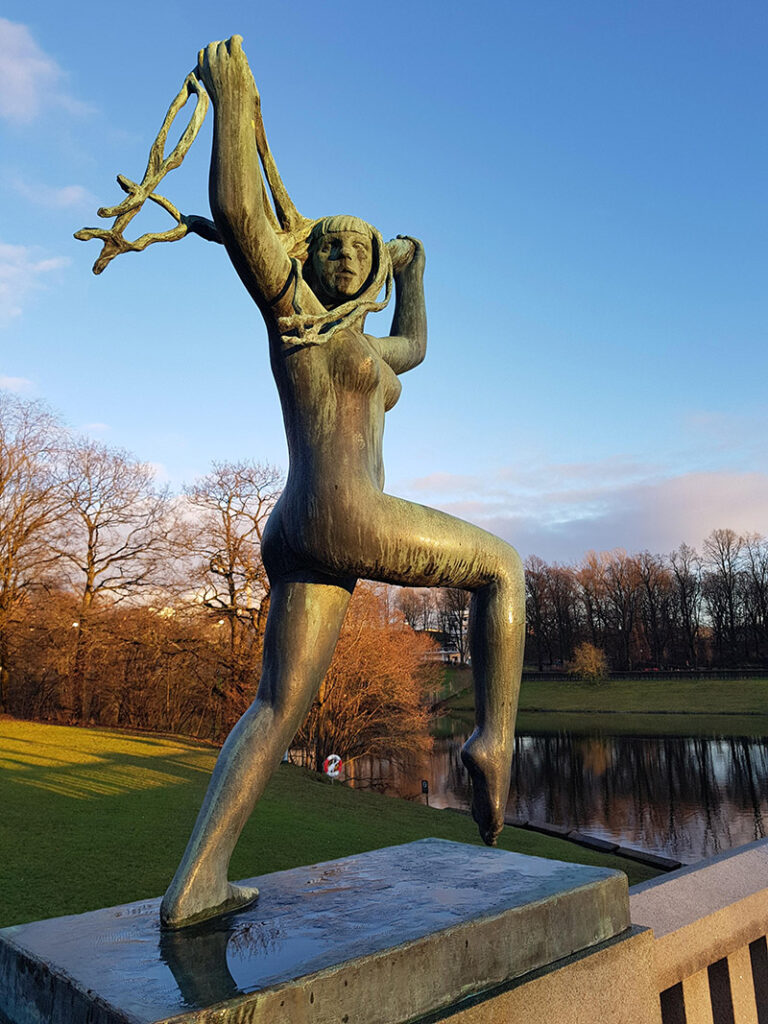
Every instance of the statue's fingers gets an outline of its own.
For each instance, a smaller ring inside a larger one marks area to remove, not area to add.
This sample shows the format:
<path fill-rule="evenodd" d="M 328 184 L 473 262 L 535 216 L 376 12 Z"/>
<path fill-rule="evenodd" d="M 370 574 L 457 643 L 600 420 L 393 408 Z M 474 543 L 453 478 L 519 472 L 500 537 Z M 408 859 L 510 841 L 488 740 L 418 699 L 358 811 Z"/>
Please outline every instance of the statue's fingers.
<path fill-rule="evenodd" d="M 198 65 L 202 71 L 210 67 L 211 59 L 215 52 L 218 42 L 212 42 L 198 52 Z"/>
<path fill-rule="evenodd" d="M 230 52 L 242 51 L 243 36 L 235 34 L 231 37 L 230 42 Z"/>

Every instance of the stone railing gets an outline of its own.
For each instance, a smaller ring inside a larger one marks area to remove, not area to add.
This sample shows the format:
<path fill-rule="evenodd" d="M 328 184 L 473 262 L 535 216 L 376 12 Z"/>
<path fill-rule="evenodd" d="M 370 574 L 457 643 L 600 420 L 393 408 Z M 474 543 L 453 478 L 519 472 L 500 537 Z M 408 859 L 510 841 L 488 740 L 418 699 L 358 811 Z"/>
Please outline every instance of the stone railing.
<path fill-rule="evenodd" d="M 762 840 L 632 889 L 629 896 L 632 923 L 653 930 L 653 961 L 663 1024 L 766 1024 L 768 1020 L 768 952 L 765 941 L 768 930 L 768 840 Z"/>
<path fill-rule="evenodd" d="M 451 1024 L 686 1024 L 768 1024 L 768 840 L 762 840 L 632 888 L 629 898 L 632 929 L 615 939 L 459 1004 L 443 1017 L 435 1015 L 434 1020 L 450 1020 Z"/>

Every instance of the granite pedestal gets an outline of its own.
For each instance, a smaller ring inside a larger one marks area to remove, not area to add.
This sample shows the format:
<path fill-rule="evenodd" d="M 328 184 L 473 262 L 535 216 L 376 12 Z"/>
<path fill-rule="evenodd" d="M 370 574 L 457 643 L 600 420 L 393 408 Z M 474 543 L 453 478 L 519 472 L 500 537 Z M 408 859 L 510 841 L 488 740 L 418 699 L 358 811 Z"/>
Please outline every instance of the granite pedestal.
<path fill-rule="evenodd" d="M 426 1014 L 616 936 L 630 926 L 626 877 L 618 872 L 431 839 L 274 874 L 247 881 L 260 889 L 259 901 L 245 910 L 192 929 L 164 933 L 159 927 L 157 899 L 0 930 L 0 1016 L 15 1024 L 153 1024 L 172 1022 L 203 1024 L 396 1024 Z"/>

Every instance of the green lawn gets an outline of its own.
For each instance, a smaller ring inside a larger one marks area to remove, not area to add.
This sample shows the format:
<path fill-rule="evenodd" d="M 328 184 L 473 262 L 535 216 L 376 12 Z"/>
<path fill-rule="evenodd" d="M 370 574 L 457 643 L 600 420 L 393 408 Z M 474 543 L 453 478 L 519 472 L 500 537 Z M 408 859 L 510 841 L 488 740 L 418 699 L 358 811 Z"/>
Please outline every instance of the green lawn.
<path fill-rule="evenodd" d="M 173 738 L 54 726 L 0 718 L 0 926 L 97 908 L 160 895 L 175 870 L 199 807 L 215 757 L 215 750 Z M 231 877 L 237 879 L 431 836 L 471 843 L 479 842 L 473 823 L 465 816 L 367 792 L 355 792 L 302 769 L 281 765 L 245 831 L 233 858 Z M 523 830 L 506 828 L 498 842 L 502 848 L 564 860 L 615 867 L 628 873 L 631 885 L 657 874 L 650 869 Z"/>
<path fill-rule="evenodd" d="M 567 679 L 555 681 L 523 681 L 519 704 L 519 727 L 526 729 L 566 728 L 582 731 L 598 728 L 613 732 L 722 734 L 727 735 L 768 735 L 768 679 L 724 680 L 673 680 L 651 677 L 640 681 L 617 680 L 592 683 Z M 453 679 L 457 692 L 444 706 L 451 713 L 469 720 L 473 707 L 471 676 L 467 670 L 458 672 L 454 670 Z"/>
<path fill-rule="evenodd" d="M 749 737 L 760 738 L 768 735 L 768 715 L 714 715 L 703 713 L 669 713 L 547 712 L 533 712 L 521 711 L 517 719 L 518 732 L 533 733 L 560 731 L 586 735 L 687 736 Z M 461 720 L 466 728 L 467 717 Z"/>

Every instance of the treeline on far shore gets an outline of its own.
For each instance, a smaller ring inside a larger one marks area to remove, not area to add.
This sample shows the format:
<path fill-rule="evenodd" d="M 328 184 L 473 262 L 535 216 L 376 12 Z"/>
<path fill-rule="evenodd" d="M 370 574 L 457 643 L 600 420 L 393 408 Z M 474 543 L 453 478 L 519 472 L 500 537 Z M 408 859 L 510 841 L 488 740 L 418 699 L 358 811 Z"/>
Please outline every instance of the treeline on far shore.
<path fill-rule="evenodd" d="M 622 550 L 600 553 L 590 552 L 579 564 L 550 564 L 535 555 L 525 561 L 527 632 L 525 658 L 526 670 L 557 675 L 589 665 L 589 657 L 602 656 L 604 667 L 599 674 L 643 678 L 652 671 L 698 678 L 727 674 L 735 678 L 768 672 L 768 539 L 756 533 L 741 535 L 728 528 L 713 530 L 699 551 L 684 543 L 668 556 L 647 552 L 628 554 Z M 447 656 L 463 663 L 469 659 L 468 628 L 469 595 L 462 592 L 402 591 L 398 600 L 406 619 L 414 628 L 431 632 Z"/>
<path fill-rule="evenodd" d="M 714 530 L 705 540 L 700 553 L 685 543 L 669 555 L 615 551 L 599 554 L 592 552 L 577 565 L 548 564 L 535 556 L 525 561 L 528 628 L 526 663 L 542 671 L 571 663 L 580 645 L 588 644 L 604 653 L 610 670 L 624 674 L 643 669 L 700 676 L 768 670 L 768 539 L 756 533 L 741 535 L 728 528 Z"/>

